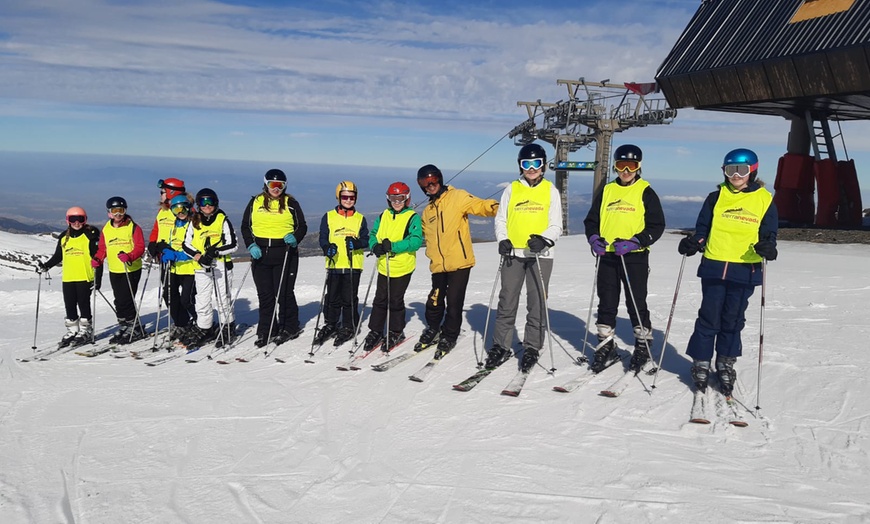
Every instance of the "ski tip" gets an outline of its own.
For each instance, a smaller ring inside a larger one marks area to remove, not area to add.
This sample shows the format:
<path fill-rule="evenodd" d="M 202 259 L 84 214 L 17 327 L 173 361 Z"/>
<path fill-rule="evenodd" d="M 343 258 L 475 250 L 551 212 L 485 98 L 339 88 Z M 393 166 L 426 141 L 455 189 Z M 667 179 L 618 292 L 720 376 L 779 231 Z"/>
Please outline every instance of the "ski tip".
<path fill-rule="evenodd" d="M 453 385 L 452 388 L 456 391 L 460 391 L 464 392 L 468 390 L 463 386 L 459 385 Z"/>
<path fill-rule="evenodd" d="M 732 420 L 728 422 L 733 426 L 742 428 L 748 426 L 748 423 L 744 421 L 740 420 Z"/>
<path fill-rule="evenodd" d="M 504 390 L 500 393 L 503 395 L 513 397 L 517 397 L 519 396 L 519 392 L 511 390 Z"/>
<path fill-rule="evenodd" d="M 304 363 L 310 364 L 314 364 L 315 362 L 315 361 L 310 359 L 306 359 L 305 358 Z M 274 359 L 279 362 L 285 363 L 285 361 L 283 360 L 279 360 L 278 358 Z"/>
<path fill-rule="evenodd" d="M 710 420 L 703 418 L 693 418 L 688 421 L 691 423 L 700 424 L 707 425 L 705 424 L 710 424 Z"/>
<path fill-rule="evenodd" d="M 563 387 L 559 386 L 555 386 L 551 389 L 553 389 L 553 391 L 563 393 L 568 393 L 569 391 Z"/>
<path fill-rule="evenodd" d="M 423 379 L 420 378 L 414 375 L 408 376 L 409 380 L 416 382 L 423 382 Z"/>
<path fill-rule="evenodd" d="M 599 395 L 605 397 L 611 398 L 615 398 L 619 395 L 617 393 L 607 390 L 602 390 L 604 391 L 600 391 Z"/>

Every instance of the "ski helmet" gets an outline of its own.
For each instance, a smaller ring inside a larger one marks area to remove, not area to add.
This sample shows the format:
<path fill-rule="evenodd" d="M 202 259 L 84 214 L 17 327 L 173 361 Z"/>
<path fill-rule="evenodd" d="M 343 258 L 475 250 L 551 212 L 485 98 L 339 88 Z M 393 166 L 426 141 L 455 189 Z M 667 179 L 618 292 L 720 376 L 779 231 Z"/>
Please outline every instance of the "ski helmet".
<path fill-rule="evenodd" d="M 521 175 L 523 171 L 521 164 L 522 160 L 528 160 L 539 159 L 543 161 L 541 167 L 542 173 L 546 171 L 547 155 L 543 147 L 538 144 L 532 143 L 533 144 L 528 144 L 522 147 L 519 152 L 517 158 L 518 168 L 519 166 Z"/>
<path fill-rule="evenodd" d="M 73 216 L 83 217 L 86 224 L 88 218 L 86 211 L 82 208 L 77 206 L 73 206 L 67 210 L 66 215 L 66 219 L 68 226 L 70 223 L 70 217 Z"/>
<path fill-rule="evenodd" d="M 217 195 L 215 191 L 209 188 L 202 188 L 196 195 L 195 199 L 197 206 L 201 208 L 205 205 L 210 205 L 203 203 L 203 199 L 210 199 L 212 205 L 217 208 L 219 205 L 219 200 Z"/>
<path fill-rule="evenodd" d="M 635 161 L 639 163 L 641 162 L 643 156 L 642 151 L 638 146 L 631 144 L 624 144 L 617 148 L 614 153 L 614 161 L 624 160 Z"/>
<path fill-rule="evenodd" d="M 386 192 L 388 204 L 392 204 L 390 198 L 394 196 L 400 195 L 404 196 L 405 207 L 407 207 L 410 201 L 410 189 L 408 185 L 402 182 L 395 182 L 389 186 L 387 192 Z"/>
<path fill-rule="evenodd" d="M 179 195 L 170 200 L 170 210 L 176 215 L 182 211 L 178 207 L 183 205 L 185 211 L 189 213 L 191 207 L 191 203 L 186 195 Z"/>
<path fill-rule="evenodd" d="M 158 188 L 165 190 L 166 198 L 168 201 L 177 196 L 185 193 L 186 189 L 183 181 L 176 178 L 168 178 L 166 179 L 162 179 L 158 181 Z"/>
<path fill-rule="evenodd" d="M 756 153 L 748 149 L 740 148 L 731 151 L 726 154 L 723 161 L 723 166 L 737 164 L 747 164 L 753 167 L 753 171 L 756 170 L 759 162 Z"/>
<path fill-rule="evenodd" d="M 427 164 L 420 168 L 417 173 L 417 181 L 424 193 L 426 193 L 426 188 L 429 182 L 427 180 L 431 180 L 431 177 L 436 177 L 438 185 L 443 187 L 443 175 L 439 168 L 432 164 Z"/>
<path fill-rule="evenodd" d="M 357 186 L 351 181 L 342 181 L 337 185 L 335 193 L 337 200 L 340 200 L 340 196 L 342 191 L 355 193 L 353 194 L 357 195 L 358 193 Z"/>
<path fill-rule="evenodd" d="M 285 173 L 279 169 L 271 169 L 266 172 L 264 179 L 264 183 L 268 183 L 270 181 L 276 181 L 287 182 L 287 178 Z"/>
<path fill-rule="evenodd" d="M 126 209 L 128 208 L 126 200 L 122 197 L 118 196 L 113 196 L 107 200 L 106 205 L 106 209 L 109 210 L 116 207 L 120 207 Z"/>

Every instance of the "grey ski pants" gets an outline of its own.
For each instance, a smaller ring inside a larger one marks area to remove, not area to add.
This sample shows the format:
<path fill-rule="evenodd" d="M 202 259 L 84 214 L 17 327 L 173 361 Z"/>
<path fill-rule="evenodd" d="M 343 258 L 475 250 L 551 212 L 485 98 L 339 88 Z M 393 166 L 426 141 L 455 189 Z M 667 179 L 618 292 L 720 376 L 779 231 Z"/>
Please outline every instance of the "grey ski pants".
<path fill-rule="evenodd" d="M 540 274 L 536 259 L 509 257 L 502 266 L 501 275 L 501 286 L 492 342 L 506 349 L 511 349 L 515 324 L 520 296 L 524 282 L 527 296 L 527 313 L 522 346 L 540 350 L 543 346 L 546 329 L 545 318 L 545 297 L 553 267 L 553 259 L 540 258 Z M 541 272 L 543 274 L 544 290 L 541 289 Z"/>

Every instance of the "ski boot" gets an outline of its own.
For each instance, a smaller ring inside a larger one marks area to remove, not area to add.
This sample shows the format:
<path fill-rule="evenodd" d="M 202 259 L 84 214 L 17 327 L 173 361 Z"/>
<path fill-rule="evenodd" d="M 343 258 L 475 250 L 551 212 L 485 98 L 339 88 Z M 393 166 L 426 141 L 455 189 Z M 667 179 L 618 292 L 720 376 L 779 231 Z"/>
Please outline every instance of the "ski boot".
<path fill-rule="evenodd" d="M 186 346 L 196 347 L 207 343 L 213 340 L 216 333 L 216 331 L 213 326 L 209 328 L 202 328 L 194 324 L 188 328 L 186 337 L 181 340 L 181 343 Z"/>
<path fill-rule="evenodd" d="M 525 347 L 520 365 L 520 370 L 524 373 L 530 372 L 537 362 L 539 357 L 539 350 L 535 348 L 529 347 Z"/>
<path fill-rule="evenodd" d="M 117 344 L 121 345 L 128 344 L 130 341 L 131 332 L 132 328 L 132 321 L 124 320 L 119 318 L 119 330 L 110 338 L 109 343 L 112 344 Z"/>
<path fill-rule="evenodd" d="M 219 349 L 233 343 L 237 337 L 237 327 L 234 321 L 220 328 L 215 338 L 215 347 Z"/>
<path fill-rule="evenodd" d="M 386 353 L 390 351 L 396 346 L 405 340 L 405 335 L 403 331 L 388 331 L 385 343 L 382 347 Z"/>
<path fill-rule="evenodd" d="M 511 355 L 511 351 L 502 347 L 496 343 L 487 353 L 487 357 L 484 366 L 487 369 L 494 369 L 510 359 Z"/>
<path fill-rule="evenodd" d="M 335 336 L 333 343 L 334 346 L 340 346 L 354 338 L 355 332 L 354 328 L 350 327 L 341 327 Z"/>
<path fill-rule="evenodd" d="M 693 360 L 693 364 L 691 370 L 692 379 L 696 390 L 703 393 L 706 392 L 710 367 L 710 361 Z"/>
<path fill-rule="evenodd" d="M 331 323 L 327 323 L 322 327 L 321 327 L 315 336 L 313 340 L 313 345 L 320 346 L 324 344 L 328 340 L 334 337 L 337 333 L 337 329 L 335 324 Z"/>
<path fill-rule="evenodd" d="M 73 342 L 73 346 L 76 347 L 92 342 L 93 332 L 93 328 L 89 319 L 81 318 L 79 322 L 80 329 Z"/>
<path fill-rule="evenodd" d="M 455 347 L 456 343 L 455 339 L 444 338 L 440 338 L 438 342 L 436 352 L 433 358 L 437 359 L 441 358 L 447 354 Z"/>
<path fill-rule="evenodd" d="M 717 356 L 716 363 L 717 374 L 720 384 L 720 391 L 726 398 L 730 398 L 733 392 L 734 385 L 736 382 L 737 375 L 734 366 L 736 362 L 736 357 L 725 357 Z"/>
<path fill-rule="evenodd" d="M 374 331 L 370 331 L 366 337 L 363 344 L 363 351 L 368 352 L 373 351 L 383 340 L 383 335 L 380 333 Z"/>
<path fill-rule="evenodd" d="M 65 319 L 65 327 L 67 328 L 67 332 L 62 338 L 58 344 L 58 348 L 64 348 L 69 346 L 74 343 L 75 339 L 78 335 L 79 331 L 79 319 L 73 320 Z"/>
<path fill-rule="evenodd" d="M 418 352 L 423 350 L 440 341 L 440 329 L 427 328 L 423 332 L 419 338 L 418 343 L 414 346 L 414 351 Z"/>
<path fill-rule="evenodd" d="M 261 348 L 265 347 L 268 343 L 268 334 L 266 333 L 258 333 L 255 341 L 254 344 L 257 348 Z"/>
<path fill-rule="evenodd" d="M 647 348 L 643 342 L 641 342 L 635 346 L 630 362 L 629 370 L 634 372 L 635 374 L 640 373 L 649 360 L 649 353 Z"/>
<path fill-rule="evenodd" d="M 298 327 L 292 330 L 284 329 L 278 332 L 278 334 L 273 337 L 273 341 L 276 345 L 280 345 L 290 340 L 293 340 L 297 338 L 302 334 L 302 330 Z"/>
<path fill-rule="evenodd" d="M 618 358 L 615 342 L 611 338 L 600 344 L 599 345 L 594 354 L 594 359 L 590 367 L 593 373 L 599 373 L 609 366 L 612 362 Z"/>

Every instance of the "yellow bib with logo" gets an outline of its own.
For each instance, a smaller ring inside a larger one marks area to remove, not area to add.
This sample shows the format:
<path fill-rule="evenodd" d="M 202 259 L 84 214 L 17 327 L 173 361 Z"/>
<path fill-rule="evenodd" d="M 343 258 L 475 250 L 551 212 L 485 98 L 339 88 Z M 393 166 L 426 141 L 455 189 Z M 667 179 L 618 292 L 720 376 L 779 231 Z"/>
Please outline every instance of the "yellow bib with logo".
<path fill-rule="evenodd" d="M 175 215 L 168 209 L 166 209 L 161 206 L 156 218 L 158 230 L 157 242 L 163 241 L 169 243 L 171 232 L 175 224 Z"/>
<path fill-rule="evenodd" d="M 122 252 L 129 253 L 134 249 L 133 236 L 134 223 L 131 219 L 125 226 L 119 227 L 113 227 L 111 220 L 106 223 L 102 231 L 106 247 L 106 260 L 110 273 L 125 273 L 125 264 L 118 259 L 118 255 Z M 126 271 L 135 271 L 142 268 L 142 260 L 140 258 L 127 265 Z"/>
<path fill-rule="evenodd" d="M 618 239 L 630 239 L 645 228 L 645 208 L 643 202 L 643 192 L 650 184 L 643 179 L 639 179 L 629 186 L 622 186 L 616 181 L 605 184 L 600 211 L 600 236 L 609 242 L 606 251 L 614 252 L 613 242 Z M 649 248 L 640 248 L 637 252 L 644 251 Z"/>
<path fill-rule="evenodd" d="M 506 226 L 508 237 L 515 249 L 527 249 L 530 235 L 535 234 L 540 234 L 545 231 L 549 223 L 549 213 L 551 202 L 551 193 L 552 183 L 545 179 L 532 188 L 518 180 L 512 182 L 511 195 L 508 205 Z"/>
<path fill-rule="evenodd" d="M 329 232 L 329 242 L 337 245 L 337 253 L 333 258 L 331 263 L 329 258 L 326 258 L 326 268 L 347 269 L 351 268 L 347 250 L 346 239 L 350 237 L 358 237 L 363 219 L 363 214 L 356 212 L 348 217 L 341 214 L 334 209 L 327 213 L 327 220 Z M 352 255 L 353 259 L 352 261 L 354 269 L 363 269 L 363 250 L 355 250 Z"/>
<path fill-rule="evenodd" d="M 222 247 L 224 243 L 223 236 L 223 229 L 226 215 L 220 211 L 212 223 L 208 225 L 200 223 L 199 228 L 194 228 L 191 244 L 194 249 L 204 254 L 207 248 L 206 246 L 213 247 Z M 217 257 L 218 260 L 228 261 L 230 258 L 229 254 L 222 257 Z"/>
<path fill-rule="evenodd" d="M 761 222 L 772 201 L 772 194 L 764 188 L 751 192 L 740 192 L 734 193 L 723 184 L 720 187 L 719 197 L 714 208 L 711 229 L 704 253 L 704 257 L 712 260 L 741 263 L 757 263 L 762 261 L 761 257 L 755 253 L 753 246 L 758 240 L 758 234 Z"/>
<path fill-rule="evenodd" d="M 277 199 L 272 199 L 267 209 L 265 205 L 265 199 L 264 195 L 259 195 L 254 200 L 251 213 L 251 225 L 252 231 L 255 237 L 273 239 L 283 238 L 289 233 L 295 232 L 295 224 L 292 212 L 286 206 L 282 213 L 279 207 L 279 203 Z M 282 198 L 287 199 L 286 195 L 281 195 Z"/>
<path fill-rule="evenodd" d="M 90 263 L 91 259 L 90 252 L 90 239 L 83 233 L 76 237 L 67 237 L 62 240 L 62 282 L 79 282 L 86 281 L 90 282 L 94 280 L 94 270 Z"/>
<path fill-rule="evenodd" d="M 389 209 L 384 211 L 380 218 L 378 230 L 376 235 L 377 241 L 382 241 L 387 238 L 392 242 L 403 240 L 410 220 L 416 213 L 412 211 L 406 211 L 401 213 L 395 214 Z M 413 272 L 416 266 L 416 251 L 396 254 L 390 256 L 390 278 L 405 276 Z M 379 273 L 386 275 L 386 257 L 379 257 L 378 264 Z"/>
<path fill-rule="evenodd" d="M 192 259 L 176 261 L 171 264 L 171 272 L 178 275 L 193 275 L 196 269 L 202 268 L 199 263 Z M 186 233 L 187 222 L 183 225 L 177 226 L 173 222 L 170 238 L 170 246 L 173 250 L 181 252 Z"/>

